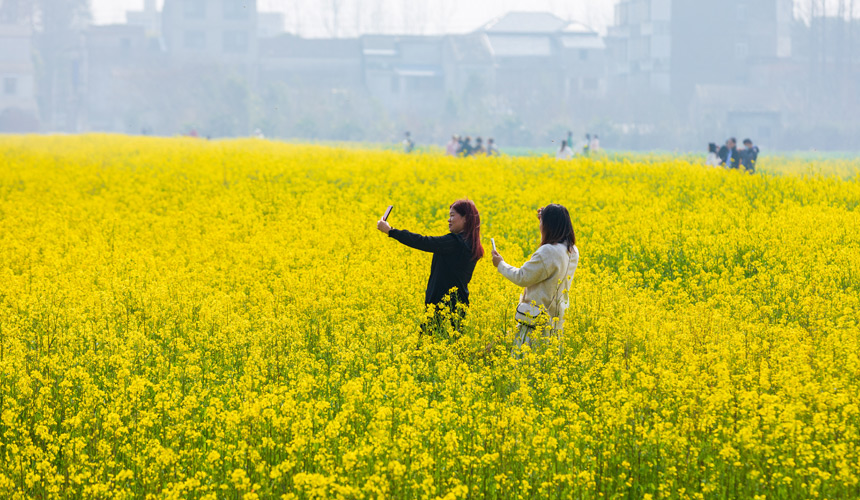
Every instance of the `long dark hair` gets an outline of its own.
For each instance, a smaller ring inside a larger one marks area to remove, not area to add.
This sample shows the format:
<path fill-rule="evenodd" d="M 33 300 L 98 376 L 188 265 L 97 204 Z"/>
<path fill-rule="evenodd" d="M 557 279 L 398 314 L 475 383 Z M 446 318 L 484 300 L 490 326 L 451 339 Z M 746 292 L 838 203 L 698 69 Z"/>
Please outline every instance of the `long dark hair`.
<path fill-rule="evenodd" d="M 454 210 L 460 215 L 465 218 L 464 234 L 471 247 L 473 261 L 480 260 L 484 255 L 484 250 L 481 243 L 480 232 L 480 216 L 476 206 L 471 200 L 466 199 L 462 199 L 453 203 L 450 208 Z"/>
<path fill-rule="evenodd" d="M 542 234 L 541 246 L 561 243 L 566 245 L 570 253 L 576 243 L 576 239 L 568 209 L 561 205 L 557 204 L 549 204 L 541 210 Z"/>

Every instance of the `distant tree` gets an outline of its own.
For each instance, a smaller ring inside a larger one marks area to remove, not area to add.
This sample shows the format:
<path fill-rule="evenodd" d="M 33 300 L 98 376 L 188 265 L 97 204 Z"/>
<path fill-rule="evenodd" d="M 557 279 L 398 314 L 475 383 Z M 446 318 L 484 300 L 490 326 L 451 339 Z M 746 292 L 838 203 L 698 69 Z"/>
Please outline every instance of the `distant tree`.
<path fill-rule="evenodd" d="M 194 128 L 201 135 L 217 137 L 248 136 L 251 131 L 251 93 L 247 81 L 237 73 L 216 66 L 189 65 L 179 68 L 167 67 L 142 73 L 130 82 L 129 99 L 133 101 L 132 108 L 145 109 L 158 119 L 153 125 L 156 133 L 168 135 L 187 132 Z M 172 82 L 169 91 L 165 89 L 164 81 Z"/>
<path fill-rule="evenodd" d="M 346 0 L 326 0 L 324 3 L 324 8 L 328 11 L 324 14 L 326 27 L 329 35 L 334 38 L 338 38 L 342 32 L 341 22 L 343 21 L 344 12 L 346 4 Z"/>
<path fill-rule="evenodd" d="M 74 130 L 82 112 L 83 78 L 82 33 L 91 20 L 91 13 L 88 0 L 4 0 L 3 5 L 4 12 L 17 17 L 17 21 L 28 21 L 34 29 L 34 44 L 36 52 L 37 82 L 37 95 L 43 122 L 53 125 L 55 115 L 60 112 L 67 116 L 66 128 Z"/>

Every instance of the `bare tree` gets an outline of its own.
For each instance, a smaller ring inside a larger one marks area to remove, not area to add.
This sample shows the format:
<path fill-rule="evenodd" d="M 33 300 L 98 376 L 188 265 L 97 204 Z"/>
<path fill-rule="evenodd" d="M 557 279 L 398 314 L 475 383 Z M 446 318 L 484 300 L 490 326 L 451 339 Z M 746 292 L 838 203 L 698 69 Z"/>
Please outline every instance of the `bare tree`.
<path fill-rule="evenodd" d="M 31 6 L 31 22 L 35 32 L 34 43 L 40 64 L 38 66 L 39 105 L 43 120 L 53 125 L 58 112 L 66 116 L 66 122 L 59 125 L 69 130 L 77 130 L 82 113 L 82 102 L 84 91 L 82 32 L 92 19 L 88 0 L 33 0 L 28 2 Z"/>
<path fill-rule="evenodd" d="M 342 32 L 342 27 L 341 25 L 347 0 L 326 0 L 323 7 L 328 11 L 324 13 L 325 25 L 328 35 L 334 38 L 339 38 Z"/>
<path fill-rule="evenodd" d="M 407 2 L 402 2 L 400 11 L 401 17 L 401 21 L 400 25 L 405 33 L 416 34 L 425 34 L 429 26 L 429 20 L 427 12 L 427 4 L 424 2 L 411 1 Z"/>
<path fill-rule="evenodd" d="M 381 33 L 384 29 L 384 15 L 385 11 L 384 0 L 362 0 L 360 10 L 356 15 L 358 23 L 357 28 L 358 34 L 373 33 Z"/>

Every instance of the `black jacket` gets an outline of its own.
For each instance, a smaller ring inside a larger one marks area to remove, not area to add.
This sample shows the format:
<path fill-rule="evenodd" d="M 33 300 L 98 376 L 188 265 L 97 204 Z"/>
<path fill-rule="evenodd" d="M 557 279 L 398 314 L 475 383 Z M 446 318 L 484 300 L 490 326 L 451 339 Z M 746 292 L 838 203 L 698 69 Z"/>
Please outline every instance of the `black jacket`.
<path fill-rule="evenodd" d="M 740 166 L 741 156 L 737 148 L 733 148 L 729 149 L 724 146 L 725 150 L 725 156 L 723 156 L 723 150 L 721 147 L 720 154 L 721 159 L 723 165 L 731 169 L 738 169 Z M 728 158 L 729 152 L 731 155 L 731 159 Z"/>
<path fill-rule="evenodd" d="M 469 293 L 468 286 L 477 262 L 472 259 L 471 248 L 467 241 L 461 235 L 450 233 L 444 236 L 436 237 L 422 236 L 408 231 L 391 229 L 389 233 L 390 237 L 409 247 L 419 250 L 433 253 L 430 274 L 425 295 L 425 304 L 440 304 L 452 288 L 457 287 L 457 301 L 469 305 Z"/>
<path fill-rule="evenodd" d="M 748 149 L 744 149 L 741 153 L 742 159 L 742 164 L 746 171 L 753 172 L 755 171 L 755 167 L 760 150 L 757 146 L 752 146 L 754 147 Z"/>

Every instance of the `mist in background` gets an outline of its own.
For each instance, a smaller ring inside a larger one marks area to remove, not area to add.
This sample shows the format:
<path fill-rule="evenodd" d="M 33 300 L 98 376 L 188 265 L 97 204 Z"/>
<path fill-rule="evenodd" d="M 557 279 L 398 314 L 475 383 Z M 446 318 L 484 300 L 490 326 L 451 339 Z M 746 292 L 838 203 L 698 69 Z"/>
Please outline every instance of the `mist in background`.
<path fill-rule="evenodd" d="M 587 134 L 599 134 L 604 148 L 642 150 L 663 149 L 704 150 L 708 143 L 749 137 L 766 150 L 860 150 L 860 0 L 608 0 L 591 2 L 502 0 L 413 2 L 402 0 L 142 0 L 0 0 L 0 132 L 112 132 L 154 135 L 188 134 L 214 138 L 252 135 L 305 140 L 396 142 L 409 130 L 418 144 L 443 144 L 454 134 L 495 139 L 501 147 L 546 148 L 572 135 L 579 144 Z"/>

